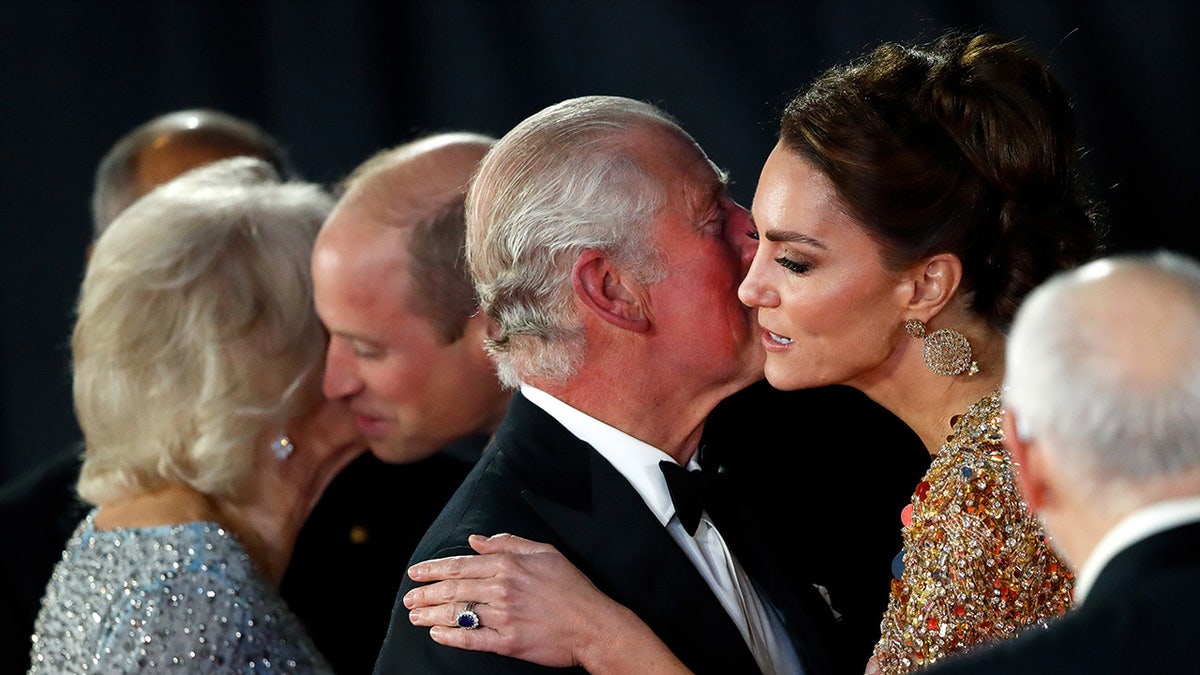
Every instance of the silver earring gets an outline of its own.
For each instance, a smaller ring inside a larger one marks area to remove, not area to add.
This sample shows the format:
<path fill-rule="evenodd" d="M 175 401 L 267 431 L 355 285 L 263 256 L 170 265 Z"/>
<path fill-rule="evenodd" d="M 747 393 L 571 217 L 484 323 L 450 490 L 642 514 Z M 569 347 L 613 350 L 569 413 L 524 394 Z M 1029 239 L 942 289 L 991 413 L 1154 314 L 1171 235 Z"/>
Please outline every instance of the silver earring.
<path fill-rule="evenodd" d="M 288 436 L 281 435 L 271 442 L 271 449 L 275 457 L 281 461 L 288 459 L 294 450 L 294 445 Z"/>
<path fill-rule="evenodd" d="M 978 363 L 972 359 L 971 345 L 963 334 L 953 329 L 945 328 L 929 333 L 924 322 L 917 319 L 908 319 L 903 325 L 906 332 L 923 341 L 923 355 L 926 363 L 932 372 L 945 376 L 952 376 L 966 373 L 969 377 L 977 374 L 979 370 Z"/>

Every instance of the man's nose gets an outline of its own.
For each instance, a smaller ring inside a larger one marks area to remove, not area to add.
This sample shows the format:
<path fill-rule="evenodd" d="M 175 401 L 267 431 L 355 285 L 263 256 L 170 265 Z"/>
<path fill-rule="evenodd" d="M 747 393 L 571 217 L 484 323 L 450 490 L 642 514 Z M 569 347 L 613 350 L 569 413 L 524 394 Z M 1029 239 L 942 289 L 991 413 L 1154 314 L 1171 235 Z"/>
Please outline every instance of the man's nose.
<path fill-rule="evenodd" d="M 328 346 L 322 387 L 324 395 L 331 400 L 336 400 L 355 394 L 361 387 L 361 382 L 354 370 L 354 361 L 350 350 L 344 341 L 334 336 L 330 341 Z"/>

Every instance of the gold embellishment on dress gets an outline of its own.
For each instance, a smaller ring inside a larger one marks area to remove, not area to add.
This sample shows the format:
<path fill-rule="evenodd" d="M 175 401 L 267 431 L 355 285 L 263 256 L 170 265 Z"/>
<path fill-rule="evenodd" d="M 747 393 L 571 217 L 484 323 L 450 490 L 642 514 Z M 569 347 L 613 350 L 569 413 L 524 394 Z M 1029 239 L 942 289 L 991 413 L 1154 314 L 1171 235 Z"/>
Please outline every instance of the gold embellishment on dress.
<path fill-rule="evenodd" d="M 902 578 L 893 580 L 891 598 L 881 626 L 882 636 L 874 651 L 882 672 L 891 675 L 904 673 L 975 644 L 1013 636 L 1027 626 L 1061 615 L 1070 604 L 1073 577 L 1046 544 L 1044 532 L 1018 493 L 1012 473 L 1012 461 L 1003 445 L 1001 401 L 998 390 L 970 407 L 964 415 L 953 420 L 953 432 L 933 462 L 914 495 L 908 522 L 903 531 L 904 545 Z"/>

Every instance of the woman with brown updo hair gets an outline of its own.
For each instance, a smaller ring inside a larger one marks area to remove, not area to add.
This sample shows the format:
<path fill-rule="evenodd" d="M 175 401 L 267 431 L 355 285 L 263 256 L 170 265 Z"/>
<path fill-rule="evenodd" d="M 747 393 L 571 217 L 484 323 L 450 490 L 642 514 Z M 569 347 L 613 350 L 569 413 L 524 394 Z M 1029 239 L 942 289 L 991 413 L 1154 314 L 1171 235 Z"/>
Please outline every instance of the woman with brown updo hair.
<path fill-rule="evenodd" d="M 1066 95 L 1043 63 L 1016 44 L 987 34 L 974 36 L 949 35 L 926 47 L 885 44 L 856 61 L 830 69 L 788 105 L 782 117 L 780 139 L 763 167 L 753 206 L 759 248 L 738 296 L 758 312 L 769 383 L 786 391 L 841 383 L 857 388 L 912 427 L 934 459 L 902 515 L 905 549 L 894 565 L 896 579 L 869 670 L 903 674 L 979 643 L 1008 637 L 1062 613 L 1070 603 L 1072 579 L 1017 491 L 1003 435 L 999 388 L 1003 378 L 1004 332 L 1023 297 L 1041 281 L 1096 254 L 1096 224 L 1077 184 L 1075 123 Z M 417 564 L 409 573 L 418 581 L 453 580 L 415 589 L 405 600 L 414 624 L 434 626 L 430 635 L 441 644 L 500 652 L 550 665 L 582 665 L 592 672 L 687 672 L 640 622 L 630 619 L 549 547 L 509 536 L 471 542 L 482 557 Z M 453 630 L 454 609 L 469 600 L 486 630 Z M 853 670 L 860 673 L 866 655 L 859 655 Z"/>
<path fill-rule="evenodd" d="M 874 656 L 883 673 L 902 673 L 973 644 L 1012 635 L 1027 625 L 1061 614 L 1070 602 L 1071 580 L 1016 490 L 1003 440 L 999 397 L 1005 331 L 1024 295 L 1054 272 L 1083 262 L 1095 252 L 1095 226 L 1076 184 L 1074 122 L 1067 98 L 1044 64 L 1011 42 L 985 35 L 946 37 L 928 49 L 886 44 L 856 62 L 828 71 L 784 110 L 779 144 L 765 164 L 753 209 L 763 241 L 739 295 L 758 310 L 767 350 L 766 375 L 773 386 L 789 390 L 839 382 L 857 387 L 917 431 L 934 461 L 903 514 L 905 544 Z M 853 249 L 870 255 L 846 256 Z"/>

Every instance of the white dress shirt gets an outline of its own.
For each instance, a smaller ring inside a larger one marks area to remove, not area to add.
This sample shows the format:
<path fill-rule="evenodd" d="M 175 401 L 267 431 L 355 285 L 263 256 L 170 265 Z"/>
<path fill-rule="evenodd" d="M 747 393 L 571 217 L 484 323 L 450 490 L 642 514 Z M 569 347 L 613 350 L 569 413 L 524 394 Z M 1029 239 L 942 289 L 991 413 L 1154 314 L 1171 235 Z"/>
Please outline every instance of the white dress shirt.
<path fill-rule="evenodd" d="M 1172 528 L 1200 520 L 1200 497 L 1159 502 L 1135 511 L 1121 520 L 1100 540 L 1078 572 L 1074 592 L 1075 604 L 1081 604 L 1105 566 L 1122 551 L 1140 541 Z"/>
<path fill-rule="evenodd" d="M 707 513 L 703 514 L 695 536 L 689 536 L 678 519 L 659 462 L 675 460 L 666 453 L 572 407 L 549 394 L 524 383 L 520 391 L 529 401 L 551 416 L 575 436 L 591 446 L 615 468 L 634 488 L 702 576 L 742 634 L 765 675 L 790 675 L 804 673 L 797 653 L 774 606 L 762 596 L 729 550 Z M 698 464 L 693 454 L 687 468 L 697 470 Z"/>

